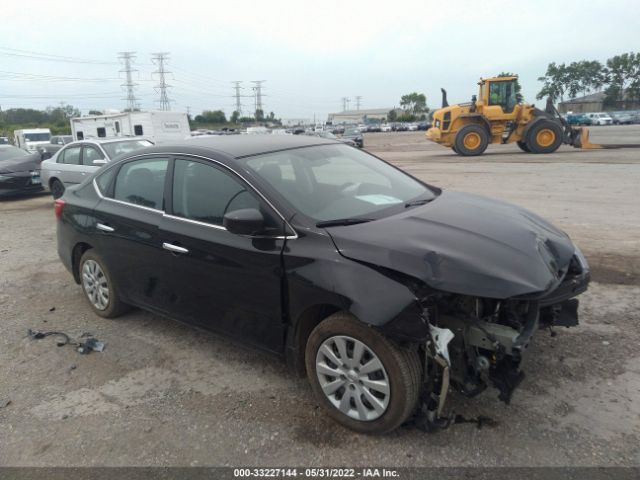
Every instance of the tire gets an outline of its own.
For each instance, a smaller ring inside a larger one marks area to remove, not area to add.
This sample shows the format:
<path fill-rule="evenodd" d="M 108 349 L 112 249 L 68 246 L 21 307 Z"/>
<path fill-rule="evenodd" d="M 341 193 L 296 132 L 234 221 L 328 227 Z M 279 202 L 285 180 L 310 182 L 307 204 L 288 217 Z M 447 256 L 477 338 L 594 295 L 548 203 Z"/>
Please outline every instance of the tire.
<path fill-rule="evenodd" d="M 361 433 L 378 434 L 390 432 L 402 424 L 416 410 L 422 378 L 422 369 L 417 351 L 401 347 L 377 331 L 357 320 L 350 314 L 339 312 L 322 321 L 310 334 L 305 351 L 306 369 L 312 389 L 317 399 L 329 415 L 340 424 Z M 360 371 L 377 359 L 382 367 L 368 372 Z M 359 343 L 362 354 L 359 362 L 352 357 Z M 340 342 L 344 347 L 342 356 L 338 346 Z M 376 387 L 384 386 L 380 390 L 371 387 L 375 383 Z M 346 394 L 348 403 L 343 403 Z M 340 375 L 332 376 L 333 371 Z M 325 394 L 323 387 L 330 393 Z M 332 363 L 331 358 L 339 363 Z"/>
<path fill-rule="evenodd" d="M 523 152 L 530 153 L 530 150 L 527 145 L 524 141 L 518 141 L 516 142 L 518 146 Z"/>
<path fill-rule="evenodd" d="M 455 145 L 450 148 L 453 150 L 456 154 L 457 152 Z"/>
<path fill-rule="evenodd" d="M 81 286 L 86 298 L 94 312 L 98 315 L 105 318 L 114 318 L 121 315 L 131 308 L 128 305 L 121 301 L 113 283 L 109 270 L 104 261 L 93 249 L 89 249 L 82 256 L 79 263 L 79 275 Z"/>
<path fill-rule="evenodd" d="M 59 199 L 63 195 L 65 191 L 65 187 L 61 181 L 57 179 L 53 179 L 50 183 L 50 190 L 54 199 Z"/>
<path fill-rule="evenodd" d="M 469 124 L 460 129 L 457 134 L 455 140 L 455 150 L 459 155 L 466 156 L 477 156 L 482 154 L 487 148 L 489 141 L 489 136 L 486 130 L 482 126 L 475 124 Z"/>
<path fill-rule="evenodd" d="M 557 123 L 549 120 L 541 120 L 533 125 L 527 135 L 526 143 L 531 152 L 537 154 L 545 154 L 555 152 L 563 142 L 563 134 L 561 126 Z"/>

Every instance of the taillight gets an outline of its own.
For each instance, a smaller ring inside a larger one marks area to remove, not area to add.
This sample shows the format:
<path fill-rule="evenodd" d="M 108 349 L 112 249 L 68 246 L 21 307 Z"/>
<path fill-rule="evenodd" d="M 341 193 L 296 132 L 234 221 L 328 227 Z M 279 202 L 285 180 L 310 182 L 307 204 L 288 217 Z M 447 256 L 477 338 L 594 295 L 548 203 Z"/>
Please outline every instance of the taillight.
<path fill-rule="evenodd" d="M 63 210 L 66 203 L 63 199 L 56 199 L 54 202 L 54 212 L 57 219 L 60 219 L 62 215 Z"/>

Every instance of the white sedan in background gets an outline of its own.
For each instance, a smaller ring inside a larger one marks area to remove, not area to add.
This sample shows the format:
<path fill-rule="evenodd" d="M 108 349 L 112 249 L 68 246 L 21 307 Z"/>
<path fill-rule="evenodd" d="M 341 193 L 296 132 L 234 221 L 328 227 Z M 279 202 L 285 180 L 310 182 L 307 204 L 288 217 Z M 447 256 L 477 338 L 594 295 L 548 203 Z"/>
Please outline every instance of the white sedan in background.
<path fill-rule="evenodd" d="M 86 177 L 113 159 L 121 154 L 130 152 L 153 145 L 150 140 L 138 138 L 107 138 L 89 139 L 70 143 L 60 150 L 51 158 L 42 162 L 40 172 L 43 187 L 51 192 L 55 199 L 60 198 L 68 186 L 81 183 Z"/>

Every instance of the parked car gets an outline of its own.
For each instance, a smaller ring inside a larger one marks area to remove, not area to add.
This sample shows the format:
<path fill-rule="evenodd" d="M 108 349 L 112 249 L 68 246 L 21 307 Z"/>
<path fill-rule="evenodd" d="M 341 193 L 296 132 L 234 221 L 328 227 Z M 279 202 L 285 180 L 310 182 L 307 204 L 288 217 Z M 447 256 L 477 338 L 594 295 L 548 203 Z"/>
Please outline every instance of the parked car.
<path fill-rule="evenodd" d="M 380 131 L 383 132 L 391 132 L 392 130 L 392 125 L 385 123 L 380 126 Z"/>
<path fill-rule="evenodd" d="M 104 318 L 118 317 L 132 305 L 215 331 L 282 355 L 298 374 L 307 374 L 317 400 L 331 417 L 355 431 L 374 433 L 390 432 L 419 410 L 430 427 L 444 426 L 439 415 L 450 385 L 470 396 L 492 384 L 506 403 L 523 377 L 521 365 L 537 327 L 577 325 L 577 300 L 571 299 L 588 288 L 589 268 L 583 256 L 565 233 L 531 212 L 502 201 L 433 187 L 364 151 L 314 136 L 268 136 L 199 137 L 181 145 L 153 146 L 118 158 L 55 201 L 58 250 L 61 260 L 81 287 L 92 311 Z"/>
<path fill-rule="evenodd" d="M 356 128 L 351 127 L 347 127 L 344 132 L 341 138 L 343 139 L 350 140 L 359 148 L 363 148 L 364 145 L 363 136 L 360 130 Z"/>
<path fill-rule="evenodd" d="M 635 124 L 640 123 L 640 114 L 632 112 L 616 112 L 609 115 L 613 118 L 613 123 L 618 125 L 622 125 Z"/>
<path fill-rule="evenodd" d="M 427 131 L 430 127 L 431 129 L 431 122 L 425 121 L 423 121 L 418 123 L 418 130 L 423 131 Z"/>
<path fill-rule="evenodd" d="M 585 114 L 567 114 L 565 119 L 569 125 L 576 125 L 581 126 L 579 125 L 589 126 L 593 124 L 593 120 Z"/>
<path fill-rule="evenodd" d="M 378 123 L 374 123 L 376 124 L 369 124 L 367 127 L 367 132 L 376 133 L 378 133 L 382 131 L 381 129 L 381 125 Z"/>
<path fill-rule="evenodd" d="M 68 186 L 80 183 L 89 175 L 111 160 L 119 155 L 131 152 L 154 144 L 145 138 L 129 138 L 117 137 L 109 139 L 95 139 L 72 142 L 68 144 L 51 158 L 42 162 L 41 173 L 43 186 L 52 193 L 53 199 L 60 198 Z"/>
<path fill-rule="evenodd" d="M 0 196 L 11 196 L 20 194 L 37 192 L 42 190 L 40 174 L 41 156 L 37 153 L 32 153 L 20 148 L 10 145 L 0 145 Z"/>
<path fill-rule="evenodd" d="M 592 125 L 610 125 L 613 123 L 613 119 L 606 113 L 599 112 L 597 113 L 589 113 L 585 115 L 592 120 Z"/>
<path fill-rule="evenodd" d="M 44 144 L 38 145 L 37 149 L 41 156 L 43 160 L 49 159 L 50 158 L 65 145 L 73 141 L 73 137 L 69 135 L 62 135 L 58 136 L 53 136 L 48 144 Z"/>
<path fill-rule="evenodd" d="M 411 123 L 407 124 L 407 130 L 410 131 L 417 131 L 418 129 L 418 125 L 415 123 Z"/>
<path fill-rule="evenodd" d="M 327 139 L 333 140 L 344 143 L 350 146 L 356 147 L 357 145 L 355 141 L 349 138 L 342 138 L 337 136 L 331 132 L 327 131 L 314 131 L 306 134 L 310 136 L 315 136 Z"/>
<path fill-rule="evenodd" d="M 5 145 L 9 144 L 9 140 L 8 137 L 6 137 L 0 136 L 0 145 Z"/>

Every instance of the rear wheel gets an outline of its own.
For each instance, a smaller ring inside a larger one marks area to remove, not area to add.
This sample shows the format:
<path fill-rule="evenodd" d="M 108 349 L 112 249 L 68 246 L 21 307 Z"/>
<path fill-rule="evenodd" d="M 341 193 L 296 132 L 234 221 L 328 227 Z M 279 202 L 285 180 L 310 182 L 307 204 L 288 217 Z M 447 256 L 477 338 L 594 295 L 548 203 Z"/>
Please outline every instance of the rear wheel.
<path fill-rule="evenodd" d="M 336 313 L 319 324 L 312 332 L 308 340 L 305 353 L 306 368 L 310 383 L 315 395 L 330 416 L 344 426 L 363 433 L 385 433 L 393 430 L 403 423 L 414 411 L 417 405 L 420 385 L 422 377 L 419 359 L 416 351 L 400 347 L 380 333 L 346 313 Z"/>
<path fill-rule="evenodd" d="M 61 181 L 57 179 L 53 179 L 50 184 L 50 188 L 52 195 L 54 199 L 59 199 L 64 194 L 65 190 L 65 188 Z"/>
<path fill-rule="evenodd" d="M 521 150 L 527 153 L 530 153 L 530 150 L 527 145 L 524 141 L 517 141 L 516 143 Z"/>
<path fill-rule="evenodd" d="M 536 154 L 551 153 L 557 150 L 562 143 L 562 129 L 559 124 L 549 120 L 542 120 L 533 125 L 528 134 L 526 143 L 531 152 Z"/>
<path fill-rule="evenodd" d="M 129 306 L 121 301 L 115 288 L 107 267 L 102 258 L 92 249 L 85 252 L 82 256 L 79 264 L 81 285 L 87 299 L 94 312 L 100 316 L 107 318 L 114 318 L 129 310 Z"/>
<path fill-rule="evenodd" d="M 481 155 L 487 148 L 489 141 L 489 136 L 486 130 L 482 126 L 475 124 L 471 124 L 463 127 L 457 134 L 455 140 L 455 152 L 464 156 L 474 156 Z"/>

